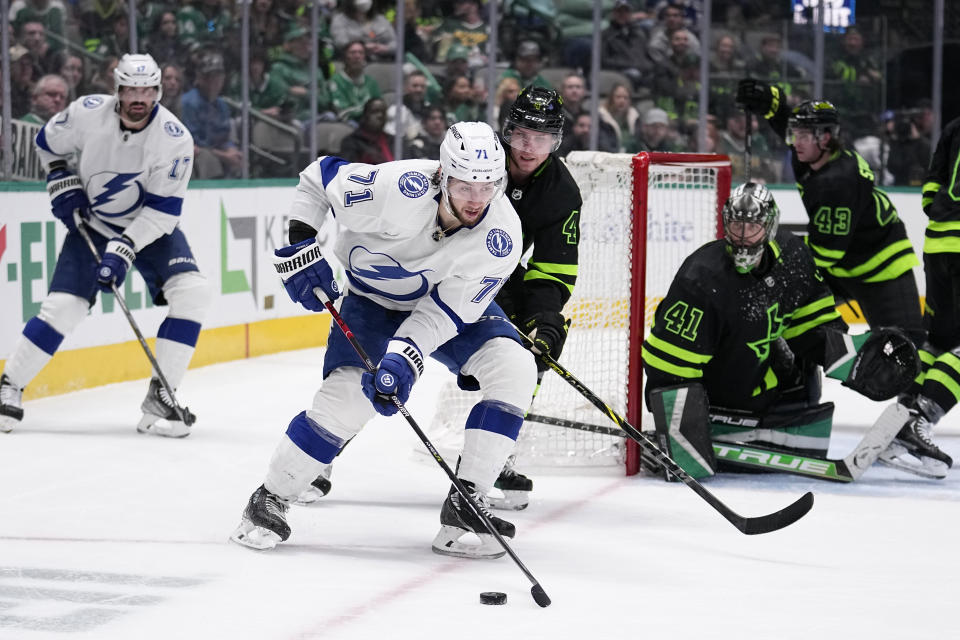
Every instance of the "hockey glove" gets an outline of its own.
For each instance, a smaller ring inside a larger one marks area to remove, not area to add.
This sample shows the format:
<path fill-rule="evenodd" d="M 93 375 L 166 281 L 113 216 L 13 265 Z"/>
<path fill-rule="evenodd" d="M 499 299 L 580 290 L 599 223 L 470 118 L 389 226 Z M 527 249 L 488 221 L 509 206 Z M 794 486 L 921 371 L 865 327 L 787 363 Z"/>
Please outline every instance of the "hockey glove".
<path fill-rule="evenodd" d="M 86 218 L 88 214 L 89 204 L 88 198 L 82 188 L 80 178 L 73 172 L 65 168 L 51 169 L 47 177 L 47 190 L 51 200 L 51 208 L 54 216 L 64 223 L 70 232 L 76 232 L 76 224 L 74 220 L 74 211 L 79 210 L 81 217 Z"/>
<path fill-rule="evenodd" d="M 779 108 L 781 97 L 779 88 L 766 82 L 747 77 L 738 83 L 736 98 L 736 102 L 744 106 L 751 112 L 762 116 L 768 119 L 774 116 Z"/>
<path fill-rule="evenodd" d="M 836 378 L 846 372 L 842 384 L 875 401 L 887 400 L 906 390 L 920 371 L 920 360 L 914 344 L 901 330 L 894 328 L 881 328 L 869 333 L 850 363 L 831 368 L 826 375 Z"/>
<path fill-rule="evenodd" d="M 115 238 L 109 241 L 103 254 L 97 270 L 97 281 L 101 290 L 105 292 L 111 292 L 114 284 L 118 287 L 123 284 L 127 272 L 135 258 L 135 251 L 132 241 L 124 235 L 119 238 Z"/>
<path fill-rule="evenodd" d="M 535 354 L 545 354 L 555 359 L 559 358 L 567 336 L 570 320 L 565 321 L 561 313 L 551 312 L 538 312 L 526 320 L 522 326 L 524 332 L 533 342 L 531 349 Z M 537 358 L 537 370 L 546 370 L 547 365 Z"/>
<path fill-rule="evenodd" d="M 293 245 L 275 250 L 275 267 L 283 282 L 288 295 L 295 303 L 299 303 L 309 310 L 317 312 L 325 310 L 324 301 L 320 300 L 314 292 L 314 288 L 319 288 L 326 297 L 326 301 L 334 302 L 340 295 L 340 290 L 329 265 L 323 257 L 315 238 L 309 238 Z"/>
<path fill-rule="evenodd" d="M 363 372 L 361 382 L 364 394 L 371 402 L 378 413 L 387 417 L 396 413 L 398 409 L 390 397 L 396 395 L 401 402 L 405 404 L 408 399 L 413 385 L 423 371 L 423 359 L 419 350 L 411 341 L 404 339 L 392 339 L 388 344 L 387 351 L 380 362 L 375 372 Z"/>

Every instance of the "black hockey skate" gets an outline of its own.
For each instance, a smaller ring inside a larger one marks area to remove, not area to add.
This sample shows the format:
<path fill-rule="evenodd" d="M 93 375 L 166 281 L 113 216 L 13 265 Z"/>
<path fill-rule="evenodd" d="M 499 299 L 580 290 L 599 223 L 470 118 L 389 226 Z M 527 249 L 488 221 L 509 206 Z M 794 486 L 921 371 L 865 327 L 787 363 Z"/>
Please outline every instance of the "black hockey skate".
<path fill-rule="evenodd" d="M 289 537 L 291 532 L 290 528 L 286 521 L 287 502 L 269 491 L 262 484 L 251 496 L 243 513 L 241 522 L 230 538 L 233 542 L 258 550 L 272 549 L 280 542 L 286 541 Z"/>
<path fill-rule="evenodd" d="M 141 406 L 143 415 L 137 426 L 137 432 L 167 437 L 182 438 L 190 435 L 190 426 L 195 420 L 195 416 L 185 407 L 183 420 L 175 407 L 173 400 L 157 378 L 152 378 L 147 394 Z"/>
<path fill-rule="evenodd" d="M 442 508 L 440 516 L 441 527 L 432 544 L 433 551 L 439 554 L 461 557 L 492 559 L 502 557 L 506 552 L 493 535 L 489 533 L 482 519 L 474 513 L 470 506 L 457 491 L 452 485 Z M 487 508 L 486 496 L 477 492 L 472 482 L 462 481 L 468 493 L 491 522 L 501 536 L 512 539 L 515 534 L 515 527 L 512 523 L 492 515 Z M 459 541 L 463 536 L 472 533 L 479 537 L 479 544 L 465 544 Z"/>
<path fill-rule="evenodd" d="M 312 481 L 310 486 L 301 493 L 296 499 L 295 504 L 301 506 L 309 505 L 316 502 L 329 493 L 332 488 L 332 484 L 330 480 L 332 472 L 332 464 L 325 464 L 316 478 Z"/>
<path fill-rule="evenodd" d="M 0 378 L 0 431 L 5 432 L 10 432 L 15 426 L 21 422 L 24 414 L 22 406 L 22 389 L 13 384 L 7 375 L 3 374 Z"/>
<path fill-rule="evenodd" d="M 494 488 L 502 492 L 502 497 L 495 491 L 488 495 L 489 502 L 491 507 L 504 510 L 523 510 L 529 505 L 530 495 L 533 488 L 533 481 L 526 476 L 516 471 L 513 466 L 512 460 L 508 460 L 494 484 Z"/>
<path fill-rule="evenodd" d="M 931 424 L 922 414 L 911 408 L 911 418 L 901 429 L 895 438 L 884 452 L 880 454 L 878 461 L 888 466 L 924 477 L 939 479 L 945 478 L 948 470 L 952 465 L 952 458 L 933 443 L 931 435 Z"/>

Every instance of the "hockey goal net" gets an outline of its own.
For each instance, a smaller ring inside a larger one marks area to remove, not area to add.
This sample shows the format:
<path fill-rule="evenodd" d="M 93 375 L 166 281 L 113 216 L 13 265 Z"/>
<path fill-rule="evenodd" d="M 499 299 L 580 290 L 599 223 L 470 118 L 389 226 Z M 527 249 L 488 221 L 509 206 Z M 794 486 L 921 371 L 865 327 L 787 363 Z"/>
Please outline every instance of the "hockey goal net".
<path fill-rule="evenodd" d="M 653 314 L 681 263 L 695 248 L 720 236 L 720 210 L 730 191 L 730 162 L 726 156 L 709 154 L 640 153 L 636 155 L 573 151 L 565 161 L 581 191 L 583 202 L 580 223 L 578 284 L 563 313 L 573 321 L 559 362 L 636 428 L 641 428 L 642 402 L 641 342 L 653 319 Z M 628 475 L 638 471 L 638 452 L 632 440 L 588 431 L 590 425 L 616 426 L 559 376 L 547 371 L 520 435 L 516 452 L 518 468 L 567 466 L 574 467 L 625 465 Z M 443 454 L 458 452 L 462 445 L 463 425 L 470 408 L 480 399 L 479 393 L 461 392 L 452 381 L 442 389 L 429 433 Z M 566 422 L 568 426 L 557 426 L 549 422 Z"/>

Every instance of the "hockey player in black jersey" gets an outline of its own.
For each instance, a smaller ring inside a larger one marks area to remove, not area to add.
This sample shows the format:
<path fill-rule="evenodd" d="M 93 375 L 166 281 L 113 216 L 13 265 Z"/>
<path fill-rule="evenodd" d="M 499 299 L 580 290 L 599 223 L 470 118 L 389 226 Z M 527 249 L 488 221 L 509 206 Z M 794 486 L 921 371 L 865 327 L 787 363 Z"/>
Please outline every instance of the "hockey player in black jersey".
<path fill-rule="evenodd" d="M 839 115 L 835 106 L 825 101 L 805 101 L 790 111 L 778 86 L 746 78 L 738 84 L 737 101 L 767 120 L 776 133 L 783 135 L 793 151 L 793 168 L 803 203 L 809 218 L 807 243 L 830 288 L 839 301 L 857 300 L 870 328 L 895 326 L 906 332 L 918 348 L 926 342 L 916 283 L 912 270 L 918 263 L 902 222 L 887 195 L 874 185 L 874 176 L 865 160 L 854 151 L 845 149 L 839 139 Z M 950 459 L 931 442 L 928 431 L 917 431 L 916 420 L 906 424 L 889 451 L 881 457 L 882 461 L 893 464 L 893 458 L 903 459 L 904 448 L 917 460 L 921 460 L 941 478 L 950 464 Z M 899 401 L 916 415 L 915 398 L 920 389 L 918 380 Z M 935 349 L 927 352 L 928 362 L 937 357 Z"/>
<path fill-rule="evenodd" d="M 949 123 L 944 129 L 933 156 L 923 187 L 922 206 L 929 219 L 926 231 L 923 251 L 926 292 L 924 320 L 928 335 L 920 353 L 924 368 L 921 387 L 910 406 L 912 418 L 890 448 L 881 455 L 881 462 L 927 476 L 941 478 L 952 464 L 952 459 L 932 443 L 931 429 L 960 399 L 960 177 L 956 170 L 960 157 L 960 117 Z"/>
<path fill-rule="evenodd" d="M 561 142 L 564 120 L 562 99 L 556 91 L 530 85 L 522 90 L 510 109 L 502 130 L 502 137 L 509 150 L 507 158 L 508 180 L 506 193 L 521 219 L 524 255 L 532 248 L 532 255 L 518 266 L 495 300 L 520 329 L 531 336 L 538 350 L 558 359 L 565 341 L 569 324 L 560 313 L 571 295 L 576 281 L 578 264 L 579 219 L 582 200 L 578 185 L 555 153 Z M 523 509 L 528 504 L 532 481 L 512 468 L 509 461 L 494 486 L 504 492 L 504 499 L 491 495 L 491 504 L 498 508 Z M 538 358 L 539 373 L 541 378 L 547 368 Z"/>
<path fill-rule="evenodd" d="M 919 369 L 917 351 L 907 335 L 896 329 L 882 329 L 851 337 L 835 306 L 835 300 L 803 242 L 787 230 L 778 229 L 779 210 L 770 192 L 763 186 L 749 182 L 736 189 L 723 208 L 724 238 L 701 246 L 684 261 L 656 312 L 652 330 L 642 347 L 647 406 L 652 409 L 659 443 L 693 477 L 711 476 L 717 469 L 712 442 L 750 442 L 805 455 L 825 455 L 828 449 L 833 403 L 819 404 L 819 378 L 796 368 L 794 359 L 815 363 L 847 386 L 874 400 L 891 398 L 908 387 Z M 739 424 L 711 424 L 710 413 L 740 416 Z"/>

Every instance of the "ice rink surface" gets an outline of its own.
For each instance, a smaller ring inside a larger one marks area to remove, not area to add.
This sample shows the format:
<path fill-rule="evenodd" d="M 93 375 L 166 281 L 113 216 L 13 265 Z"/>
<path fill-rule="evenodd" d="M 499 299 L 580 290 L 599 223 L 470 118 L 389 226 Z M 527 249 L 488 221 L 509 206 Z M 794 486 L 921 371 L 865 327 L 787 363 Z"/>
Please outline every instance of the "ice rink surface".
<path fill-rule="evenodd" d="M 430 552 L 449 481 L 432 459 L 414 451 L 423 446 L 401 416 L 373 420 L 336 462 L 331 494 L 314 507 L 291 508 L 292 538 L 271 552 L 256 552 L 228 542 L 249 495 L 261 482 L 273 448 L 292 416 L 309 405 L 320 377 L 322 350 L 305 350 L 194 369 L 187 374 L 180 397 L 199 417 L 191 437 L 173 441 L 135 433 L 145 381 L 123 383 L 25 403 L 25 422 L 10 434 L 0 434 L 0 638 L 134 639 L 175 638 L 341 639 L 642 638 L 801 639 L 836 634 L 855 639 L 956 638 L 960 541 L 960 469 L 942 481 L 926 480 L 874 466 L 856 484 L 842 485 L 785 475 L 731 475 L 707 481 L 706 486 L 738 513 L 753 516 L 777 510 L 811 489 L 817 497 L 812 512 L 788 529 L 761 536 L 743 536 L 689 488 L 610 469 L 575 476 L 554 471 L 537 472 L 531 506 L 522 512 L 498 512 L 518 525 L 513 548 L 554 602 L 541 610 L 530 597 L 528 580 L 508 557 L 487 561 L 446 558 Z M 838 403 L 831 454 L 845 456 L 883 407 L 828 381 L 824 397 Z M 408 407 L 422 426 L 430 424 L 433 398 L 447 372 L 431 367 L 416 387 Z M 942 447 L 960 461 L 960 417 L 954 411 L 934 433 Z M 480 605 L 481 591 L 506 591 L 506 606 Z"/>

